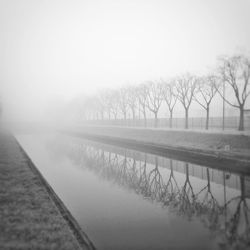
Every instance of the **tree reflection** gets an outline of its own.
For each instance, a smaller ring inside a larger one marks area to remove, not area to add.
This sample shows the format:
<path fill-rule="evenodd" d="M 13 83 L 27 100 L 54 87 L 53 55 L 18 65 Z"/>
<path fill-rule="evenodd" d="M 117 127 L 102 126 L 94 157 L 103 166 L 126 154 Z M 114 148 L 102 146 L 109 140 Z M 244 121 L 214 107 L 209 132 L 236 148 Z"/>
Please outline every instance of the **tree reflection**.
<path fill-rule="evenodd" d="M 143 194 L 145 198 L 148 195 L 146 195 L 148 187 L 147 186 L 148 181 L 147 176 L 147 170 L 146 172 L 147 166 L 147 154 L 144 154 L 144 162 L 140 161 L 139 168 L 139 178 L 138 185 L 136 189 L 136 192 L 139 193 Z"/>
<path fill-rule="evenodd" d="M 162 194 L 164 191 L 164 184 L 163 179 L 159 170 L 158 165 L 158 159 L 159 158 L 155 157 L 155 165 L 153 169 L 149 172 L 147 180 L 147 197 L 149 197 L 153 200 L 161 201 Z"/>
<path fill-rule="evenodd" d="M 200 201 L 196 203 L 196 209 L 197 215 L 199 215 L 202 219 L 205 225 L 213 231 L 220 230 L 220 221 L 221 207 L 216 199 L 213 194 L 211 188 L 210 175 L 209 168 L 206 168 L 206 171 L 207 183 L 196 195 L 196 200 Z"/>
<path fill-rule="evenodd" d="M 170 159 L 170 172 L 169 177 L 164 187 L 164 191 L 161 198 L 163 203 L 165 206 L 169 206 L 171 205 L 174 207 L 176 207 L 177 201 L 176 203 L 180 190 L 178 184 L 174 175 L 173 165 L 173 161 L 174 160 Z"/>
<path fill-rule="evenodd" d="M 226 203 L 224 207 L 224 211 L 228 210 L 228 208 L 230 205 L 234 207 L 234 212 L 230 215 L 226 217 L 225 228 L 226 232 L 225 237 L 226 235 L 226 243 L 233 246 L 248 245 L 250 248 L 250 235 L 249 216 L 250 208 L 249 210 L 248 200 L 246 197 L 245 176 L 240 176 L 240 184 L 241 192 L 240 196 L 235 197 L 231 199 Z"/>
<path fill-rule="evenodd" d="M 181 190 L 179 194 L 179 202 L 177 206 L 178 210 L 180 214 L 188 216 L 189 220 L 195 212 L 195 207 L 193 203 L 195 202 L 195 198 L 193 188 L 190 181 L 189 174 L 189 167 L 188 163 L 184 163 L 185 165 L 185 181 Z"/>
<path fill-rule="evenodd" d="M 149 163 L 148 154 L 137 155 L 126 150 L 122 154 L 84 145 L 80 149 L 71 148 L 68 153 L 69 157 L 76 163 L 87 168 L 91 171 L 96 172 L 101 178 L 106 179 L 131 190 L 154 202 L 159 202 L 165 207 L 189 220 L 199 218 L 205 226 L 211 230 L 218 239 L 222 248 L 231 249 L 238 249 L 250 246 L 249 207 L 249 198 L 246 197 L 246 192 L 245 177 L 240 175 L 240 195 L 226 200 L 226 194 L 224 202 L 218 201 L 218 197 L 213 192 L 214 183 L 212 186 L 210 173 L 211 169 L 207 168 L 205 170 L 206 176 L 205 181 L 205 185 L 199 190 L 193 187 L 192 180 L 190 177 L 190 167 L 188 163 L 184 163 L 184 177 L 182 173 L 181 181 L 175 177 L 176 173 L 173 166 L 173 160 L 169 160 L 168 168 L 163 168 L 159 166 L 158 157 L 155 156 L 153 160 Z M 225 185 L 227 177 L 225 174 L 221 176 Z"/>

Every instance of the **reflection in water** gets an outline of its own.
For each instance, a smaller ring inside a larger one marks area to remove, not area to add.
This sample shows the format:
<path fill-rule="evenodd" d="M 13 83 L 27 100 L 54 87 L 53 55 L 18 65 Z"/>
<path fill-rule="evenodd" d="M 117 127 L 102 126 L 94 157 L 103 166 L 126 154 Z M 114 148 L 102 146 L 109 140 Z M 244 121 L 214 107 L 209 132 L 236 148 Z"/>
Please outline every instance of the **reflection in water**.
<path fill-rule="evenodd" d="M 249 207 L 249 194 L 247 194 L 246 185 L 249 185 L 249 177 L 235 175 L 203 167 L 195 166 L 186 162 L 182 162 L 124 149 L 118 149 L 99 144 L 89 142 L 85 144 L 82 140 L 77 143 L 72 144 L 64 143 L 60 143 L 60 152 L 68 156 L 76 164 L 93 171 L 102 178 L 133 191 L 136 193 L 153 202 L 158 202 L 171 211 L 189 220 L 195 218 L 199 218 L 206 227 L 211 230 L 212 235 L 216 238 L 219 245 L 222 249 L 230 249 L 246 248 L 250 246 Z M 229 179 L 235 179 L 233 188 L 240 190 L 237 192 L 230 192 L 231 188 L 227 184 Z M 221 176 L 220 180 L 215 178 L 216 181 L 212 182 L 210 177 L 214 175 Z M 219 183 L 223 185 L 223 193 L 220 190 L 215 182 Z M 165 164 L 159 167 L 159 161 Z M 189 173 L 192 169 L 192 175 Z"/>
<path fill-rule="evenodd" d="M 155 249 L 160 250 L 173 249 L 249 249 L 250 235 L 249 226 L 250 180 L 249 176 L 244 176 L 166 158 L 113 146 L 83 140 L 62 135 L 26 135 L 18 135 L 18 140 L 55 191 L 68 208 L 98 249 L 103 250 L 122 250 L 133 249 L 140 250 Z"/>

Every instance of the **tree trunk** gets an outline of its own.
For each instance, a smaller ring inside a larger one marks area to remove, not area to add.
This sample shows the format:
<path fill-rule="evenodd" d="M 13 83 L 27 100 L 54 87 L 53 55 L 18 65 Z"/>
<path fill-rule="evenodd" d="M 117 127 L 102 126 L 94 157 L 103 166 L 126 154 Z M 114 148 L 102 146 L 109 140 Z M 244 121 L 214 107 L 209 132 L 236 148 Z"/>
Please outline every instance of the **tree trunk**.
<path fill-rule="evenodd" d="M 140 121 L 141 117 L 141 106 L 139 102 L 138 107 L 138 118 Z"/>
<path fill-rule="evenodd" d="M 185 108 L 185 129 L 188 129 L 188 108 Z"/>
<path fill-rule="evenodd" d="M 245 198 L 246 193 L 245 195 L 246 191 L 245 188 L 246 190 L 245 185 L 245 178 L 242 174 L 240 177 L 241 192 L 241 199 L 244 200 L 245 200 L 246 196 Z"/>
<path fill-rule="evenodd" d="M 136 126 L 135 115 L 136 117 L 135 113 L 135 109 L 132 109 L 132 118 L 133 122 L 132 120 L 132 126 Z"/>
<path fill-rule="evenodd" d="M 209 106 L 207 106 L 206 111 L 206 130 L 208 130 L 209 124 Z"/>
<path fill-rule="evenodd" d="M 245 130 L 244 129 L 244 106 L 242 105 L 239 107 L 240 111 L 239 126 L 238 130 L 241 131 Z"/>
<path fill-rule="evenodd" d="M 185 163 L 186 177 L 186 181 L 189 182 L 189 164 L 187 163 Z"/>
<path fill-rule="evenodd" d="M 210 192 L 211 188 L 210 190 L 210 177 L 209 168 L 207 168 L 207 177 L 208 185 L 207 183 L 208 188 L 208 192 Z"/>
<path fill-rule="evenodd" d="M 172 128 L 173 112 L 173 108 L 171 111 L 170 109 L 170 114 L 169 123 L 169 127 Z"/>
<path fill-rule="evenodd" d="M 155 112 L 154 115 L 155 116 L 154 123 L 154 127 L 157 128 L 158 124 L 158 119 L 157 114 L 159 113 Z"/>
<path fill-rule="evenodd" d="M 147 121 L 145 108 L 143 112 L 144 120 L 144 127 L 147 127 Z"/>
<path fill-rule="evenodd" d="M 135 119 L 135 109 L 132 109 L 132 118 L 134 122 Z"/>
<path fill-rule="evenodd" d="M 170 176 L 174 177 L 173 176 L 174 173 L 173 168 L 173 161 L 174 160 L 170 159 L 170 166 L 171 172 Z"/>

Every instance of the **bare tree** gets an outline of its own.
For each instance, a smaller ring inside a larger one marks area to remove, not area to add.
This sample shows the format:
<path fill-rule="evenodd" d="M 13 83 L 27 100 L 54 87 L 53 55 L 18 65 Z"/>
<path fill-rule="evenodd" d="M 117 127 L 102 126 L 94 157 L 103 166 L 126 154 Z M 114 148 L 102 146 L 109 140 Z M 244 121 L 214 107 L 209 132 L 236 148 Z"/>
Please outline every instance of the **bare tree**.
<path fill-rule="evenodd" d="M 176 90 L 176 86 L 175 81 L 171 81 L 167 82 L 162 81 L 163 89 L 163 97 L 167 105 L 170 115 L 169 120 L 169 124 L 170 128 L 172 128 L 173 110 L 177 101 L 178 95 L 177 91 Z"/>
<path fill-rule="evenodd" d="M 104 116 L 105 108 L 106 108 L 103 104 L 102 102 L 98 97 L 97 95 L 95 98 L 94 96 L 93 103 L 93 111 L 94 111 L 96 115 L 95 115 L 97 120 L 104 120 Z"/>
<path fill-rule="evenodd" d="M 157 127 L 158 125 L 158 112 L 162 103 L 163 98 L 162 93 L 162 84 L 161 84 L 158 82 L 151 81 L 147 83 L 148 90 L 147 93 L 147 98 L 146 105 L 149 110 L 154 114 L 155 121 L 154 122 L 154 126 Z"/>
<path fill-rule="evenodd" d="M 136 92 L 139 102 L 139 110 L 140 108 L 139 112 L 142 112 L 144 120 L 144 127 L 148 126 L 147 125 L 146 108 L 147 98 L 148 92 L 148 88 L 146 84 L 142 84 L 137 87 Z"/>
<path fill-rule="evenodd" d="M 198 94 L 194 96 L 194 100 L 202 106 L 206 111 L 206 130 L 208 129 L 209 125 L 209 117 L 210 105 L 212 100 L 216 94 L 218 89 L 219 89 L 219 84 L 218 77 L 217 77 L 213 75 L 207 75 L 209 76 L 201 77 L 198 80 L 197 93 L 195 94 Z"/>
<path fill-rule="evenodd" d="M 129 106 L 128 105 L 128 93 L 127 88 L 122 87 L 119 91 L 119 100 L 118 105 L 121 112 L 123 116 L 125 121 L 127 120 L 127 114 Z"/>
<path fill-rule="evenodd" d="M 95 96 L 91 96 L 87 98 L 86 97 L 85 104 L 86 110 L 86 114 L 87 120 L 98 120 L 99 116 L 99 112 L 100 104 L 98 102 L 96 97 Z"/>
<path fill-rule="evenodd" d="M 132 113 L 132 118 L 134 123 L 135 122 L 136 114 L 136 109 L 138 106 L 138 100 L 136 91 L 135 87 L 130 86 L 127 88 L 128 96 L 128 105 Z"/>
<path fill-rule="evenodd" d="M 98 105 L 98 109 L 100 113 L 101 119 L 102 120 L 104 120 L 104 115 L 106 107 L 105 102 L 104 96 L 103 93 L 99 93 L 97 96 L 96 101 L 96 105 Z"/>
<path fill-rule="evenodd" d="M 227 202 L 224 207 L 226 214 L 226 210 L 229 210 L 229 206 L 234 207 L 234 211 L 232 215 L 227 218 L 225 226 L 225 234 L 229 244 L 232 245 L 233 242 L 237 249 L 239 249 L 238 245 L 249 246 L 250 242 L 250 237 L 249 232 L 250 224 L 249 219 L 250 213 L 249 204 L 249 200 L 246 195 L 246 191 L 245 176 L 241 175 L 240 178 L 240 184 L 241 194 L 238 196 L 232 198 L 228 201 Z"/>
<path fill-rule="evenodd" d="M 117 120 L 118 111 L 119 107 L 119 92 L 117 90 L 113 90 L 110 95 L 110 101 L 111 105 L 110 106 L 110 110 L 113 115 L 115 120 Z"/>
<path fill-rule="evenodd" d="M 111 117 L 111 109 L 112 101 L 111 96 L 112 90 L 108 89 L 105 89 L 101 91 L 98 96 L 98 100 L 100 104 L 100 110 L 102 121 L 104 118 L 104 114 L 107 113 L 108 118 L 110 121 Z"/>
<path fill-rule="evenodd" d="M 220 58 L 219 72 L 222 79 L 226 84 L 230 86 L 234 93 L 237 103 L 232 103 L 229 99 L 224 97 L 220 90 L 218 90 L 220 95 L 225 101 L 227 103 L 233 107 L 238 108 L 240 112 L 239 126 L 238 130 L 244 130 L 244 109 L 246 101 L 250 93 L 249 87 L 250 79 L 250 58 L 242 55 L 238 55 L 240 56 L 224 57 Z"/>
<path fill-rule="evenodd" d="M 185 127 L 187 130 L 188 126 L 188 116 L 189 108 L 192 102 L 194 95 L 196 87 L 197 82 L 196 77 L 189 74 L 186 74 L 176 79 L 176 86 L 178 94 L 178 98 L 179 100 L 182 104 L 185 110 Z"/>
<path fill-rule="evenodd" d="M 87 110 L 86 101 L 87 97 L 82 95 L 76 97 L 72 100 L 65 106 L 63 114 L 66 112 L 68 114 L 66 118 L 64 115 L 62 116 L 64 117 L 59 116 L 58 118 L 58 110 L 54 110 L 50 109 L 48 115 L 49 115 L 55 119 L 63 119 L 72 120 L 76 122 L 82 122 L 87 120 Z"/>
<path fill-rule="evenodd" d="M 77 113 L 79 114 L 77 114 L 79 118 L 80 121 L 86 121 L 87 119 L 87 112 L 86 107 L 82 106 L 81 109 L 80 107 Z"/>

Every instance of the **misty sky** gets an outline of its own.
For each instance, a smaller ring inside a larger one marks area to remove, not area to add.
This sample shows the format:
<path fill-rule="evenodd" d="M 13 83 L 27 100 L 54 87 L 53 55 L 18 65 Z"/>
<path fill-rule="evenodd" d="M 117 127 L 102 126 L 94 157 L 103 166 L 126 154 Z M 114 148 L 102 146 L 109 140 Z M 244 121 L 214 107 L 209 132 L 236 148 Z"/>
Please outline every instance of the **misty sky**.
<path fill-rule="evenodd" d="M 148 0 L 88 0 L 58 0 L 0 0 L 0 94 L 7 116 L 25 119 L 30 116 L 38 116 L 51 105 L 57 105 L 77 95 L 84 94 L 90 94 L 103 87 L 117 87 L 124 84 L 136 84 L 146 80 L 164 78 L 189 71 L 198 74 L 211 70 L 216 64 L 216 59 L 218 55 L 250 51 L 250 0 Z"/>

